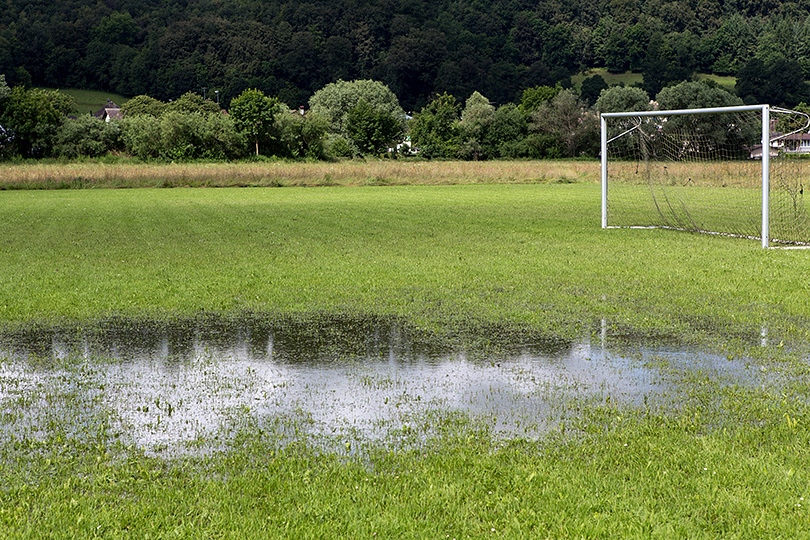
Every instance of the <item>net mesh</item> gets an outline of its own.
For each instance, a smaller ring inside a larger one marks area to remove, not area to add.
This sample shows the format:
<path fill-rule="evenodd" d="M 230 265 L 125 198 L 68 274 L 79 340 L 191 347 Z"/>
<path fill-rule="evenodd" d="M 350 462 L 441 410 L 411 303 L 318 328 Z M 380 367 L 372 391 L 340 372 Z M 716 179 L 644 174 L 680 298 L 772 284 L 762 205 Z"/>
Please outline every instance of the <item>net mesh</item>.
<path fill-rule="evenodd" d="M 754 238 L 762 237 L 762 112 L 752 111 L 662 116 L 607 117 L 608 195 L 607 214 L 608 226 L 627 227 L 660 227 Z M 771 111 L 769 234 L 771 242 L 791 244 L 810 244 L 810 222 L 808 218 L 808 202 L 804 198 L 803 181 L 810 179 L 810 160 L 797 158 L 796 135 L 785 135 L 784 130 L 797 123 L 788 112 L 779 113 Z"/>

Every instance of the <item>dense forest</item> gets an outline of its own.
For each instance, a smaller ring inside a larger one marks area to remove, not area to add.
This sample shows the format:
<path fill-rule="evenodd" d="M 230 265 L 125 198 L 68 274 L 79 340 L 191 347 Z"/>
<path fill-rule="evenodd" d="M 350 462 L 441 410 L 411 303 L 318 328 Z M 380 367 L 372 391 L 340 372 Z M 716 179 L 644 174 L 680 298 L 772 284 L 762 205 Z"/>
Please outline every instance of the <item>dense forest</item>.
<path fill-rule="evenodd" d="M 618 73 L 628 70 L 643 72 L 645 90 L 652 96 L 669 83 L 688 79 L 695 72 L 744 76 L 740 96 L 761 102 L 761 92 L 782 93 L 766 102 L 794 105 L 807 97 L 804 80 L 810 79 L 810 2 L 783 0 L 431 0 L 170 0 L 61 0 L 2 0 L 0 12 L 0 69 L 9 85 L 92 88 L 131 96 L 145 94 L 168 101 L 191 91 L 218 95 L 226 106 L 246 88 L 255 88 L 292 106 L 304 105 L 317 90 L 336 80 L 370 79 L 382 81 L 396 94 L 405 111 L 418 111 L 440 92 L 464 100 L 477 90 L 496 105 L 519 101 L 523 90 L 540 85 L 568 87 L 571 74 L 599 66 Z"/>

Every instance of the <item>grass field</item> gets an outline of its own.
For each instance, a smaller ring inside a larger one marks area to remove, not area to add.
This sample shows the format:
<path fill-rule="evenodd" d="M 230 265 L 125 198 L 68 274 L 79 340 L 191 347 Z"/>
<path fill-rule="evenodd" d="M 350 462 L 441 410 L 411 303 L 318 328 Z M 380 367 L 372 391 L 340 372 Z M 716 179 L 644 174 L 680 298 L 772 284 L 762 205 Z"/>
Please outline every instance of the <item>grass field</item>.
<path fill-rule="evenodd" d="M 60 89 L 60 91 L 72 97 L 76 104 L 74 112 L 80 114 L 94 113 L 106 105 L 108 98 L 119 105 L 123 105 L 129 98 L 122 95 L 104 91 L 100 91 L 76 89 Z"/>
<path fill-rule="evenodd" d="M 603 68 L 595 68 L 579 74 L 572 76 L 572 82 L 576 88 L 580 88 L 583 79 L 599 74 L 609 86 L 616 86 L 620 85 L 629 86 L 642 83 L 642 73 L 636 72 L 612 73 Z"/>
<path fill-rule="evenodd" d="M 734 95 L 736 84 L 736 77 L 732 76 L 726 76 L 710 74 L 697 74 L 698 79 L 707 79 L 715 82 L 721 87 Z"/>
<path fill-rule="evenodd" d="M 303 312 L 333 311 L 374 312 L 404 316 L 427 323 L 481 320 L 533 325 L 552 333 L 574 333 L 604 315 L 628 328 L 691 334 L 710 319 L 713 333 L 728 327 L 757 329 L 764 319 L 776 321 L 803 314 L 806 285 L 792 272 L 779 273 L 780 261 L 795 261 L 806 255 L 760 252 L 758 242 L 710 239 L 662 231 L 600 231 L 598 184 L 563 184 L 356 187 L 344 189 L 241 189 L 4 191 L 4 230 L 0 295 L 0 320 L 26 322 L 55 319 L 84 320 L 115 314 L 138 317 L 238 311 Z M 726 280 L 709 271 L 720 257 L 726 257 Z M 676 298 L 661 294 L 662 289 L 683 291 Z M 680 261 L 688 251 L 689 264 Z M 761 275 L 758 285 L 748 282 Z"/>
<path fill-rule="evenodd" d="M 596 68 L 583 73 L 572 76 L 572 82 L 576 88 L 580 87 L 583 80 L 588 77 L 598 74 L 604 78 L 608 86 L 615 86 L 619 85 L 630 86 L 637 84 L 641 84 L 643 81 L 642 73 L 636 72 L 612 73 L 603 68 Z M 736 84 L 736 78 L 732 76 L 722 76 L 710 74 L 696 74 L 696 79 L 708 79 L 713 81 L 729 92 L 734 93 L 734 89 Z"/>
<path fill-rule="evenodd" d="M 597 163 L 399 164 L 350 164 L 330 171 L 330 164 L 245 164 L 250 179 L 283 178 L 276 185 L 323 185 L 327 173 L 337 187 L 297 188 L 0 190 L 0 320 L 7 330 L 39 325 L 90 325 L 101 319 L 180 319 L 208 313 L 237 317 L 245 313 L 313 320 L 325 315 L 394 317 L 439 339 L 484 346 L 494 328 L 507 335 L 569 337 L 595 332 L 603 319 L 611 335 L 685 343 L 741 359 L 774 377 L 758 387 L 731 383 L 660 361 L 656 368 L 672 385 L 674 407 L 634 406 L 585 399 L 562 402 L 570 419 L 538 440 L 495 441 L 485 427 L 444 419 L 440 430 L 416 448 L 400 451 L 369 445 L 353 455 L 324 453 L 304 440 L 284 447 L 248 423 L 235 430 L 227 451 L 176 460 L 153 458 L 122 440 L 110 440 L 108 422 L 82 424 L 81 437 L 58 421 L 36 436 L 8 433 L 9 418 L 31 401 L 11 401 L 20 384 L 11 371 L 0 370 L 0 437 L 0 537 L 27 538 L 609 538 L 795 538 L 807 534 L 810 458 L 807 354 L 810 335 L 808 251 L 761 250 L 757 241 L 657 230 L 600 230 Z M 82 164 L 67 167 L 20 165 L 2 171 L 6 187 L 31 170 L 48 178 L 97 177 L 107 186 L 126 176 L 125 185 L 142 185 L 137 167 Z M 185 168 L 185 178 L 217 176 L 219 185 L 239 169 L 203 166 Z M 172 177 L 168 185 L 194 184 L 174 176 L 181 166 L 144 166 L 143 178 Z M 24 398 L 56 403 L 76 399 L 39 385 Z M 65 376 L 86 370 L 85 360 L 76 358 L 64 366 Z M 762 327 L 768 328 L 769 346 L 761 346 Z"/>
<path fill-rule="evenodd" d="M 609 166 L 610 177 L 608 222 L 609 226 L 668 226 L 682 229 L 711 231 L 750 237 L 761 237 L 762 221 L 762 169 L 760 163 L 748 160 L 711 163 L 662 162 L 640 167 L 634 162 L 616 162 Z M 787 242 L 807 242 L 810 237 L 808 227 L 809 203 L 803 199 L 802 179 L 810 173 L 810 160 L 786 159 L 772 161 L 769 196 L 769 237 Z"/>

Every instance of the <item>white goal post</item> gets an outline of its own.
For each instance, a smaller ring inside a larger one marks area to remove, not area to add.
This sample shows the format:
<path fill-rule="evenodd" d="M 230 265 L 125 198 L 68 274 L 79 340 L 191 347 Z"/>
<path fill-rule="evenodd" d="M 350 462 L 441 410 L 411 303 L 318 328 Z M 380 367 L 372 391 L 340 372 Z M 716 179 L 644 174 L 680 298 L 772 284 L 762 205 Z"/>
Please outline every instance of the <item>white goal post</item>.
<path fill-rule="evenodd" d="M 810 180 L 810 160 L 798 159 L 798 153 L 810 145 L 810 134 L 806 135 L 810 122 L 808 115 L 766 105 L 693 109 L 614 112 L 601 114 L 601 146 L 602 228 L 625 227 L 657 227 L 760 239 L 766 249 L 771 242 L 783 244 L 810 244 L 810 213 L 803 198 L 803 180 Z"/>

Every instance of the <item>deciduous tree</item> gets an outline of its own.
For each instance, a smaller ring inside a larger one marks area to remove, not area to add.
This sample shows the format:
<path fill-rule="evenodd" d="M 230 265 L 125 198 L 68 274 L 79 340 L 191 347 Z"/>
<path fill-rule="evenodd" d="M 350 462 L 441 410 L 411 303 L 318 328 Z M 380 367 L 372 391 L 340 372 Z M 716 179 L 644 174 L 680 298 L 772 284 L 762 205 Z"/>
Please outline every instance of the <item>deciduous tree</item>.
<path fill-rule="evenodd" d="M 323 118 L 328 122 L 330 132 L 341 136 L 348 137 L 348 115 L 361 101 L 365 101 L 374 110 L 388 114 L 397 120 L 404 131 L 405 125 L 405 115 L 395 94 L 382 82 L 367 79 L 351 81 L 339 81 L 328 84 L 313 95 L 309 102 L 312 111 Z"/>
<path fill-rule="evenodd" d="M 615 86 L 602 91 L 594 106 L 599 113 L 610 112 L 637 111 L 649 110 L 650 106 L 650 100 L 649 96 L 643 89 L 635 87 L 621 87 Z"/>
<path fill-rule="evenodd" d="M 162 115 L 166 108 L 166 103 L 146 95 L 138 95 L 129 100 L 121 106 L 121 112 L 124 117 L 149 116 L 156 118 Z"/>
<path fill-rule="evenodd" d="M 459 143 L 459 127 L 458 127 L 460 107 L 452 95 L 444 93 L 434 97 L 420 112 L 415 115 L 410 127 L 411 142 L 425 158 L 444 157 L 452 157 L 456 155 Z"/>
<path fill-rule="evenodd" d="M 369 104 L 365 100 L 361 100 L 349 113 L 347 119 L 347 132 L 352 142 L 362 154 L 379 154 L 394 146 L 401 140 L 403 132 L 400 122 L 391 114 L 376 109 Z"/>
<path fill-rule="evenodd" d="M 522 94 L 521 101 L 521 106 L 526 113 L 531 113 L 541 106 L 544 103 L 554 98 L 561 90 L 561 88 L 542 85 L 525 89 Z"/>
<path fill-rule="evenodd" d="M 789 60 L 779 55 L 772 55 L 765 60 L 755 57 L 744 64 L 737 75 L 736 92 L 748 104 L 765 103 L 782 106 L 793 106 L 801 102 L 810 100 L 810 90 L 802 75 L 801 65 L 795 60 Z"/>
<path fill-rule="evenodd" d="M 279 103 L 278 112 L 275 117 L 276 129 L 279 135 L 279 151 L 282 156 L 294 158 L 310 158 L 319 159 L 325 157 L 325 137 L 327 130 L 327 124 L 325 120 L 311 111 L 304 114 L 290 111 L 285 103 Z"/>
<path fill-rule="evenodd" d="M 655 98 L 661 110 L 666 110 L 734 106 L 742 104 L 742 100 L 738 97 L 721 88 L 711 80 L 701 80 L 699 81 L 688 81 L 662 89 Z"/>
<path fill-rule="evenodd" d="M 585 103 L 589 105 L 593 105 L 599 97 L 602 91 L 608 88 L 608 85 L 602 76 L 598 74 L 585 78 L 582 82 L 580 90 L 580 96 Z"/>
<path fill-rule="evenodd" d="M 266 96 L 260 89 L 248 89 L 230 102 L 230 114 L 233 118 L 237 129 L 254 143 L 256 156 L 260 155 L 260 143 L 267 143 L 274 138 L 274 116 L 276 111 L 277 99 Z"/>
<path fill-rule="evenodd" d="M 217 104 L 209 99 L 205 99 L 195 92 L 186 92 L 179 98 L 168 103 L 167 108 L 168 110 L 186 113 L 214 114 L 218 114 L 222 111 Z"/>
<path fill-rule="evenodd" d="M 512 158 L 523 157 L 525 152 L 521 144 L 528 134 L 528 115 L 520 108 L 513 104 L 506 104 L 497 108 L 485 142 L 488 146 L 492 147 L 491 153 L 496 157 L 508 157 Z"/>
<path fill-rule="evenodd" d="M 486 97 L 476 91 L 467 100 L 461 115 L 460 127 L 461 131 L 461 143 L 458 155 L 465 159 L 488 159 L 491 150 L 486 144 L 489 129 L 494 120 L 496 110 Z"/>
<path fill-rule="evenodd" d="M 581 155 L 596 155 L 599 146 L 598 123 L 597 115 L 591 112 L 573 91 L 567 89 L 562 91 L 550 101 L 543 104 L 532 116 L 533 130 L 539 133 L 543 133 L 553 136 L 559 141 L 560 147 L 566 157 L 573 157 Z"/>
<path fill-rule="evenodd" d="M 733 114 L 723 114 L 721 115 L 683 115 L 670 117 L 663 127 L 663 132 L 678 131 L 693 134 L 703 142 L 710 139 L 716 147 L 735 139 L 749 139 L 762 128 L 758 125 L 750 124 L 739 125 L 739 118 Z M 742 105 L 742 100 L 719 87 L 716 83 L 708 80 L 690 81 L 665 88 L 657 95 L 656 100 L 662 110 L 687 109 L 734 106 Z M 748 157 L 746 153 L 738 157 Z"/>
<path fill-rule="evenodd" d="M 2 102 L 2 109 L 0 113 L 0 123 L 5 131 L 6 142 L 3 149 L 6 154 L 37 158 L 51 156 L 56 139 L 57 131 L 68 115 L 74 108 L 74 100 L 67 95 L 55 90 L 33 89 L 27 90 L 20 85 L 11 89 L 7 96 Z"/>

